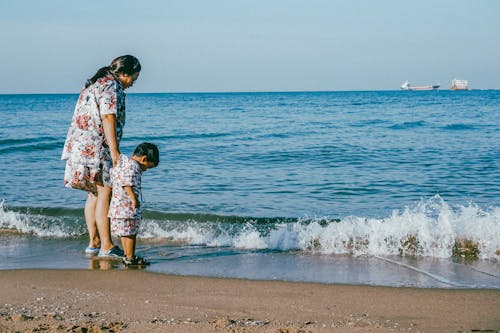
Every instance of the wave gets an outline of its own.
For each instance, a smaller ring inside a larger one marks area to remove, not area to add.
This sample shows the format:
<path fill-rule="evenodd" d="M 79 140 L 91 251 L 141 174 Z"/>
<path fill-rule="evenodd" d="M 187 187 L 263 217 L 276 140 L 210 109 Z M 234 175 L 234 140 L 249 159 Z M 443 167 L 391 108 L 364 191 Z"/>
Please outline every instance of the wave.
<path fill-rule="evenodd" d="M 30 235 L 42 237 L 71 237 L 84 235 L 86 231 L 83 213 L 79 213 L 75 210 L 60 208 L 41 208 L 19 207 L 6 208 L 3 202 L 0 202 L 0 233 L 15 233 L 25 235 Z"/>
<path fill-rule="evenodd" d="M 376 256 L 419 256 L 440 258 L 463 257 L 470 256 L 483 259 L 498 260 L 500 245 L 500 207 L 491 207 L 485 210 L 473 204 L 450 206 L 438 195 L 399 210 L 393 211 L 391 215 L 383 218 L 347 216 L 340 219 L 324 218 L 279 218 L 224 216 L 212 214 L 170 213 L 146 211 L 139 236 L 145 242 L 161 242 L 179 245 L 192 245 L 212 247 L 231 247 L 247 250 L 295 251 L 324 255 L 341 254 Z M 85 235 L 85 225 L 81 210 L 53 208 L 11 208 L 0 206 L 0 228 L 3 232 L 27 234 L 39 237 L 69 237 Z"/>
<path fill-rule="evenodd" d="M 13 152 L 15 153 L 24 152 L 29 152 L 37 150 L 43 150 L 62 149 L 64 143 L 64 139 L 52 137 L 32 137 L 34 138 L 16 139 L 6 139 L 0 140 L 0 153 L 5 154 Z"/>
<path fill-rule="evenodd" d="M 386 124 L 387 122 L 386 120 L 380 119 L 370 119 L 368 120 L 364 120 L 356 122 L 350 125 L 352 127 L 367 127 L 375 125 Z"/>
<path fill-rule="evenodd" d="M 147 139 L 153 139 L 157 141 L 181 140 L 194 140 L 198 139 L 202 140 L 215 138 L 228 137 L 239 134 L 236 130 L 231 132 L 223 132 L 201 133 L 192 133 L 172 135 L 167 135 L 151 136 Z M 144 136 L 131 136 L 126 140 L 135 142 L 144 140 Z"/>
<path fill-rule="evenodd" d="M 389 127 L 389 129 L 398 130 L 412 129 L 414 128 L 423 127 L 427 125 L 427 122 L 423 121 L 414 121 L 410 122 L 405 122 L 393 125 Z"/>
<path fill-rule="evenodd" d="M 453 131 L 470 130 L 474 130 L 477 128 L 473 125 L 465 124 L 461 123 L 458 123 L 454 124 L 449 124 L 445 126 L 442 127 L 443 130 Z"/>

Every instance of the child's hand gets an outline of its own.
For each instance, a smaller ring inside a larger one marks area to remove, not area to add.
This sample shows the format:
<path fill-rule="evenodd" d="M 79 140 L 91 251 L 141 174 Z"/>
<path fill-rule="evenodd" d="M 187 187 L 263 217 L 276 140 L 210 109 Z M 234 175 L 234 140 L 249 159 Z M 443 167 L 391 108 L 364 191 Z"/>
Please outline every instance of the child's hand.
<path fill-rule="evenodd" d="M 133 209 L 138 209 L 140 206 L 140 202 L 137 197 L 135 193 L 133 192 L 133 188 L 130 186 L 126 186 L 124 187 L 123 187 L 128 196 L 129 196 Z"/>

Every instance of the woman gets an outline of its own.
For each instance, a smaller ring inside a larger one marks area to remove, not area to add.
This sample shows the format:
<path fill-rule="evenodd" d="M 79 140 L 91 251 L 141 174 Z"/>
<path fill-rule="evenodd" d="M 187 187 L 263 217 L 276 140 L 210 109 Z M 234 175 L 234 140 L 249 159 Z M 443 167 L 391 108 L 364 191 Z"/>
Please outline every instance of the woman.
<path fill-rule="evenodd" d="M 124 90 L 132 86 L 139 76 L 141 65 L 136 57 L 129 55 L 125 55 L 114 59 L 110 65 L 99 69 L 95 75 L 87 81 L 79 97 L 74 113 L 63 150 L 62 159 L 67 161 L 64 178 L 64 185 L 69 188 L 80 189 L 88 192 L 84 213 L 90 240 L 88 247 L 84 250 L 88 254 L 98 254 L 104 257 L 123 257 L 123 251 L 112 242 L 108 217 L 109 204 L 111 195 L 110 169 L 117 164 L 120 155 L 119 146 L 125 121 L 125 95 Z"/>

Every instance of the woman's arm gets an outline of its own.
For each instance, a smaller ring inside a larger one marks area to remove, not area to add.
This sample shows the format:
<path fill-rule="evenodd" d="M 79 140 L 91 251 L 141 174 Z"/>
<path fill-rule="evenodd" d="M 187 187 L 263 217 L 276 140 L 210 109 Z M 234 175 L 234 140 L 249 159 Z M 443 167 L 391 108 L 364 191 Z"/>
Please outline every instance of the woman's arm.
<path fill-rule="evenodd" d="M 113 162 L 113 166 L 117 165 L 120 153 L 116 136 L 116 114 L 106 114 L 102 116 L 103 127 L 105 139 L 108 146 L 110 150 L 111 157 Z"/>
<path fill-rule="evenodd" d="M 140 203 L 135 194 L 133 190 L 133 187 L 129 186 L 125 186 L 123 187 L 125 191 L 130 198 L 135 209 L 139 208 L 140 207 Z"/>

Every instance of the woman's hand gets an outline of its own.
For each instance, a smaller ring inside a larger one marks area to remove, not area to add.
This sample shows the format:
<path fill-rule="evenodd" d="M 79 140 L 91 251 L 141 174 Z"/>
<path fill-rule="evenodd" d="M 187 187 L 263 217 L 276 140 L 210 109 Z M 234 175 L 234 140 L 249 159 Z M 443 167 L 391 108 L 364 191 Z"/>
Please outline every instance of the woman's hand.
<path fill-rule="evenodd" d="M 117 150 L 110 152 L 113 165 L 113 167 L 116 167 L 118 163 L 120 154 L 121 153 Z"/>
<path fill-rule="evenodd" d="M 140 201 L 138 200 L 137 199 L 134 194 L 132 201 L 132 202 L 134 209 L 136 209 L 140 208 Z"/>

